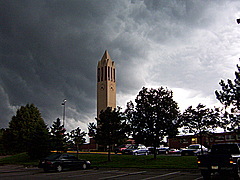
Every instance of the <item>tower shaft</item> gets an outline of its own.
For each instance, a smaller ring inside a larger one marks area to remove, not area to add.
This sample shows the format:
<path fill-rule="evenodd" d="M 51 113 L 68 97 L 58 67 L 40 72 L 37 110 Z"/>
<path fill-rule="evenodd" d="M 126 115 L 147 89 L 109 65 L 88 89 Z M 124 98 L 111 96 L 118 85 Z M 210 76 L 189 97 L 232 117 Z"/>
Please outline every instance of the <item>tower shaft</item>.
<path fill-rule="evenodd" d="M 97 117 L 99 117 L 100 112 L 106 110 L 107 106 L 108 107 L 116 108 L 116 70 L 114 61 L 112 61 L 110 55 L 109 55 L 107 50 L 106 50 L 103 55 L 102 59 L 98 62 L 97 71 Z"/>

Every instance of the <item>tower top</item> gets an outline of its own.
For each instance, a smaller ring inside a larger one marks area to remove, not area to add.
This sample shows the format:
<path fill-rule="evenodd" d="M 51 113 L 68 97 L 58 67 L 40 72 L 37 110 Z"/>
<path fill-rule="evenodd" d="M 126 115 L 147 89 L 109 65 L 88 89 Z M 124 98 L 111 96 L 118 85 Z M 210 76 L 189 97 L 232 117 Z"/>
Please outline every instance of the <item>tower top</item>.
<path fill-rule="evenodd" d="M 110 59 L 111 59 L 111 58 L 107 50 L 106 49 L 101 60 Z"/>
<path fill-rule="evenodd" d="M 115 66 L 114 60 L 113 62 L 107 50 L 106 49 L 101 59 L 102 60 L 98 62 L 98 66 L 103 66 L 112 64 L 111 65 L 111 66 Z"/>

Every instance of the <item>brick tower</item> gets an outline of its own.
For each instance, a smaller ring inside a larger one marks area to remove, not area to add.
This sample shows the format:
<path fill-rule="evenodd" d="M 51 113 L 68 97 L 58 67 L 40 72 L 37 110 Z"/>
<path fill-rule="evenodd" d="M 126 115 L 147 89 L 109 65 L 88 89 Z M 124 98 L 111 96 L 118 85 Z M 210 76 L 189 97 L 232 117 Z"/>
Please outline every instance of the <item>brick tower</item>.
<path fill-rule="evenodd" d="M 106 110 L 107 106 L 108 107 L 116 108 L 116 70 L 114 61 L 112 61 L 110 56 L 107 50 L 106 50 L 103 55 L 101 60 L 98 62 L 97 71 L 97 116 L 98 118 L 101 111 L 102 110 Z"/>

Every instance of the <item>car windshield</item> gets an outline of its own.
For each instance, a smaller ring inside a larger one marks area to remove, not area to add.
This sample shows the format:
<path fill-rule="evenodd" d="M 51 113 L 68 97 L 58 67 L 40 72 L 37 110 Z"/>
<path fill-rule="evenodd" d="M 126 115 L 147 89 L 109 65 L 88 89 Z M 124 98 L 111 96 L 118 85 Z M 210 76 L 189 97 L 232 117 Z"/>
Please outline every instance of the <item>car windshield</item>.
<path fill-rule="evenodd" d="M 167 148 L 165 147 L 161 148 L 159 149 L 161 150 L 167 150 Z"/>
<path fill-rule="evenodd" d="M 129 149 L 137 149 L 138 147 L 138 145 L 132 145 L 127 148 Z"/>
<path fill-rule="evenodd" d="M 55 154 L 51 155 L 44 159 L 50 160 L 54 160 L 60 157 L 62 154 Z"/>
<path fill-rule="evenodd" d="M 239 150 L 238 146 L 234 144 L 221 144 L 217 145 L 213 146 L 213 147 L 211 151 L 211 153 L 218 154 L 238 154 L 240 153 Z"/>
<path fill-rule="evenodd" d="M 187 148 L 190 149 L 199 149 L 199 146 L 197 145 L 191 145 Z"/>

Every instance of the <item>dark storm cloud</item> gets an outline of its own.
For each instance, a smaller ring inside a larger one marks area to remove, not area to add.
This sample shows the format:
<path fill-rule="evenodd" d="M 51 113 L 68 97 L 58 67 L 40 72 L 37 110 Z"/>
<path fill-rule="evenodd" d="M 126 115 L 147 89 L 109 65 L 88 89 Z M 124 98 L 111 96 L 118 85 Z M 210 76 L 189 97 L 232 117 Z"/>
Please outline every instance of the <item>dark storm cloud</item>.
<path fill-rule="evenodd" d="M 88 2 L 84 1 L 51 1 L 25 1 L 1 1 L 1 20 L 0 24 L 1 52 L 1 86 L 4 92 L 5 104 L 9 103 L 13 106 L 25 105 L 27 103 L 33 103 L 40 109 L 45 120 L 50 123 L 58 117 L 61 117 L 61 102 L 65 97 L 68 101 L 68 105 L 81 111 L 87 113 L 92 113 L 96 103 L 95 72 L 97 62 L 101 57 L 106 47 L 102 44 L 105 33 L 105 28 L 102 23 L 108 12 L 106 8 L 111 8 L 111 4 L 108 5 L 108 1 L 100 2 L 97 6 L 95 1 Z M 12 114 L 12 111 L 8 112 L 5 109 L 0 109 L 3 119 L 0 125 L 5 126 Z M 69 118 L 76 118 L 70 111 L 68 114 Z"/>
<path fill-rule="evenodd" d="M 217 84 L 222 75 L 229 76 L 230 72 L 234 72 L 235 65 L 232 60 L 238 56 L 238 30 L 231 24 L 230 20 L 235 18 L 233 14 L 238 12 L 240 8 L 238 1 L 231 0 L 225 1 L 191 0 L 187 1 L 175 0 L 93 0 L 15 0 L 7 1 L 1 0 L 0 5 L 0 106 L 0 127 L 7 127 L 17 108 L 28 103 L 34 103 L 40 110 L 46 122 L 50 125 L 57 117 L 62 118 L 62 109 L 61 102 L 66 99 L 68 129 L 74 128 L 79 125 L 86 127 L 88 122 L 93 122 L 96 115 L 96 67 L 104 52 L 107 48 L 112 59 L 116 62 L 117 70 L 117 104 L 123 107 L 130 97 L 135 96 L 142 87 L 147 85 L 159 87 L 163 85 L 178 89 L 182 92 L 189 92 L 190 98 L 209 97 L 212 90 L 212 84 Z"/>

